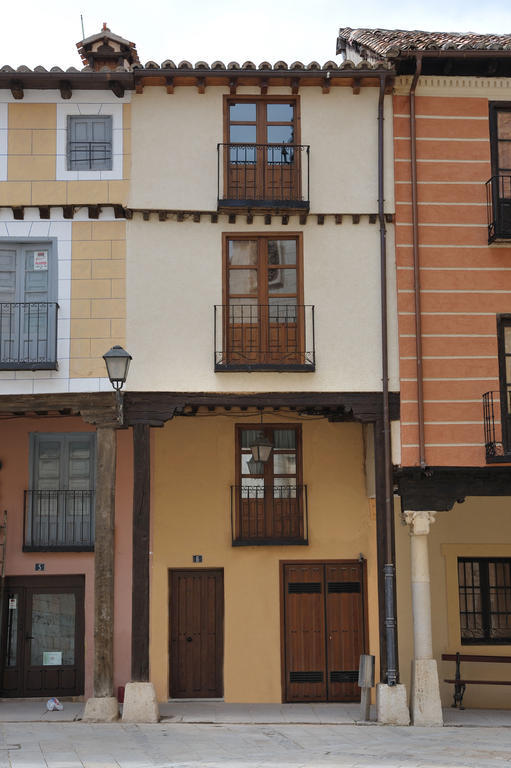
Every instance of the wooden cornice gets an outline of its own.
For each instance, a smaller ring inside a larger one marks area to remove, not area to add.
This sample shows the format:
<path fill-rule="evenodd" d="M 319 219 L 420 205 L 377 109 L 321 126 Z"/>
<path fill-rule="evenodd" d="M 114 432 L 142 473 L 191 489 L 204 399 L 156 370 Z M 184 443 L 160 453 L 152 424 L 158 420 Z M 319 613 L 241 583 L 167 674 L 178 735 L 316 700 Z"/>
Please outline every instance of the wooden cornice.
<path fill-rule="evenodd" d="M 67 416 L 81 416 L 90 423 L 99 424 L 116 423 L 116 403 L 115 392 L 80 393 L 63 393 L 16 395 L 0 395 L 0 419 L 11 416 L 27 417 L 44 415 Z"/>
<path fill-rule="evenodd" d="M 482 467 L 448 467 L 436 466 L 423 469 L 416 467 L 402 467 L 394 470 L 394 481 L 397 487 L 397 492 L 401 497 L 402 510 L 413 511 L 421 510 L 430 511 L 449 511 L 456 502 L 462 503 L 467 496 L 511 496 L 511 468 L 502 466 Z M 483 453 L 483 445 L 480 452 Z"/>
<path fill-rule="evenodd" d="M 124 396 L 125 425 L 144 423 L 154 426 L 160 426 L 178 415 L 193 415 L 201 408 L 206 408 L 211 411 L 217 409 L 229 411 L 233 409 L 292 409 L 298 414 L 321 416 L 331 421 L 356 421 L 367 423 L 378 421 L 382 416 L 383 400 L 381 392 L 266 392 L 246 394 L 215 392 L 128 392 Z M 391 419 L 395 420 L 399 418 L 399 392 L 390 392 L 390 409 Z"/>

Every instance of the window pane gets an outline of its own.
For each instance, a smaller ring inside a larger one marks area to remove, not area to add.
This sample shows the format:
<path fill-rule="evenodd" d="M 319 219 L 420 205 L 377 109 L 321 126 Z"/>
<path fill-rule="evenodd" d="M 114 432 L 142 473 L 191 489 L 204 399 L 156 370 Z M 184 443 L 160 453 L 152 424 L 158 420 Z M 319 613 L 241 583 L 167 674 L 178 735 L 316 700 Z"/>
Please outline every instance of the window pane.
<path fill-rule="evenodd" d="M 295 298 L 287 298 L 269 298 L 269 318 L 270 322 L 287 324 L 288 323 L 296 323 L 297 319 L 297 312 L 298 312 Z"/>
<path fill-rule="evenodd" d="M 286 499 L 287 498 L 296 498 L 297 491 L 296 486 L 296 478 L 277 478 L 274 483 L 273 492 L 274 498 Z"/>
<path fill-rule="evenodd" d="M 273 452 L 274 468 L 274 475 L 285 474 L 296 475 L 296 453 L 277 453 Z M 275 482 L 280 483 L 281 478 L 276 478 Z"/>
<path fill-rule="evenodd" d="M 497 116 L 498 130 L 498 139 L 511 139 L 511 111 L 498 110 Z"/>
<path fill-rule="evenodd" d="M 258 260 L 257 245 L 257 241 L 253 240 L 229 240 L 228 257 L 228 261 L 229 265 L 256 265 Z"/>
<path fill-rule="evenodd" d="M 241 497 L 244 499 L 264 499 L 265 490 L 264 485 L 264 479 L 260 478 L 242 477 Z"/>
<path fill-rule="evenodd" d="M 267 126 L 267 139 L 268 143 L 288 144 L 292 144 L 294 140 L 294 132 L 292 126 L 287 126 L 276 125 L 272 126 Z M 279 158 L 275 157 L 274 159 L 276 162 Z"/>
<path fill-rule="evenodd" d="M 282 293 L 287 294 L 296 294 L 297 288 L 296 269 L 272 269 L 274 268 L 268 270 L 268 293 L 274 295 Z"/>
<path fill-rule="evenodd" d="M 19 595 L 16 593 L 9 593 L 7 600 L 7 609 L 8 613 L 7 620 L 5 655 L 4 665 L 7 667 L 15 667 L 17 663 L 17 645 L 18 635 L 17 631 L 18 625 L 18 611 Z"/>
<path fill-rule="evenodd" d="M 251 445 L 255 440 L 261 433 L 261 429 L 243 429 L 241 432 L 241 445 L 243 449 L 249 449 Z"/>
<path fill-rule="evenodd" d="M 290 104 L 267 104 L 267 122 L 292 122 L 294 118 L 294 106 Z"/>
<path fill-rule="evenodd" d="M 507 353 L 511 353 L 511 326 L 506 326 L 505 325 L 504 330 L 505 350 Z"/>
<path fill-rule="evenodd" d="M 31 658 L 31 664 L 37 666 L 70 665 L 74 664 L 75 658 L 75 595 L 71 593 L 56 594 L 52 593 L 41 593 L 32 595 Z"/>
<path fill-rule="evenodd" d="M 274 445 L 276 449 L 296 449 L 296 431 L 293 429 L 275 429 L 273 434 L 274 436 Z"/>
<path fill-rule="evenodd" d="M 511 354 L 510 356 L 506 356 L 505 360 L 506 368 L 506 381 L 509 385 L 511 382 Z"/>
<path fill-rule="evenodd" d="M 241 269 L 229 270 L 229 294 L 242 294 L 257 295 L 258 289 L 257 270 Z"/>
<path fill-rule="evenodd" d="M 256 126 L 246 125 L 230 125 L 230 143 L 245 143 L 256 144 Z"/>
<path fill-rule="evenodd" d="M 232 104 L 229 109 L 231 121 L 248 122 L 256 122 L 256 103 L 240 102 L 241 103 Z"/>
<path fill-rule="evenodd" d="M 250 471 L 249 463 L 252 458 L 252 452 L 248 453 L 241 453 L 241 473 L 246 476 L 251 477 L 264 474 L 264 464 L 261 462 L 253 462 L 253 472 Z"/>
<path fill-rule="evenodd" d="M 511 142 L 504 141 L 506 142 L 498 142 L 498 164 L 500 170 L 511 170 Z"/>
<path fill-rule="evenodd" d="M 269 240 L 268 243 L 267 252 L 268 264 L 273 265 L 296 265 L 296 256 L 297 244 L 295 240 Z"/>
<path fill-rule="evenodd" d="M 257 303 L 257 299 L 235 298 L 231 298 L 229 301 L 229 322 L 232 324 L 257 324 L 259 321 L 259 306 Z"/>

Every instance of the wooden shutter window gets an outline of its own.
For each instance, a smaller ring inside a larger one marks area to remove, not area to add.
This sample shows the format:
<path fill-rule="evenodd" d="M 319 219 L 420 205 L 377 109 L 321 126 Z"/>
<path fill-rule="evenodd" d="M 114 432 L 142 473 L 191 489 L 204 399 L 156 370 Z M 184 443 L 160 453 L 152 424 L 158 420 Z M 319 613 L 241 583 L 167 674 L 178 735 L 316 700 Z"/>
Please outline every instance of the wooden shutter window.
<path fill-rule="evenodd" d="M 112 115 L 98 116 L 68 116 L 68 170 L 96 171 L 107 170 L 112 170 Z"/>

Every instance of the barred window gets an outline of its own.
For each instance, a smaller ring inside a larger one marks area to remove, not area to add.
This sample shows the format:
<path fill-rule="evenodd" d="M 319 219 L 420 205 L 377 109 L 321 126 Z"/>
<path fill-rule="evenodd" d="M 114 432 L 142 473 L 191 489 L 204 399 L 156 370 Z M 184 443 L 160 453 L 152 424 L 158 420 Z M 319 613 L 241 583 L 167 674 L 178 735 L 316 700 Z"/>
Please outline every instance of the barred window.
<path fill-rule="evenodd" d="M 511 644 L 511 558 L 458 558 L 458 570 L 461 640 L 462 644 Z"/>

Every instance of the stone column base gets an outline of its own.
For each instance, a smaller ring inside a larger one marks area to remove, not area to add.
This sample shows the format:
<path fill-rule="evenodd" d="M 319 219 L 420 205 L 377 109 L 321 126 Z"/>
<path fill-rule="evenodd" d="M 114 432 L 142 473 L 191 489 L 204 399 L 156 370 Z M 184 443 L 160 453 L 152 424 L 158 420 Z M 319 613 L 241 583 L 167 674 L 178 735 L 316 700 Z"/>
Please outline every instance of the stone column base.
<path fill-rule="evenodd" d="M 92 697 L 87 700 L 82 720 L 86 722 L 116 722 L 119 718 L 119 706 L 116 697 Z"/>
<path fill-rule="evenodd" d="M 378 723 L 392 725 L 399 725 L 408 726 L 410 723 L 410 716 L 407 704 L 406 688 L 403 684 L 391 686 L 381 683 L 376 685 L 376 697 L 377 719 Z"/>
<path fill-rule="evenodd" d="M 153 683 L 147 682 L 131 682 L 126 684 L 125 689 L 124 701 L 122 719 L 123 722 L 139 723 L 156 723 L 160 721 L 159 710 Z"/>
<path fill-rule="evenodd" d="M 439 688 L 439 684 L 436 659 L 414 659 L 412 664 L 411 704 L 410 706 L 413 725 L 418 726 L 443 726 L 443 719 Z"/>

